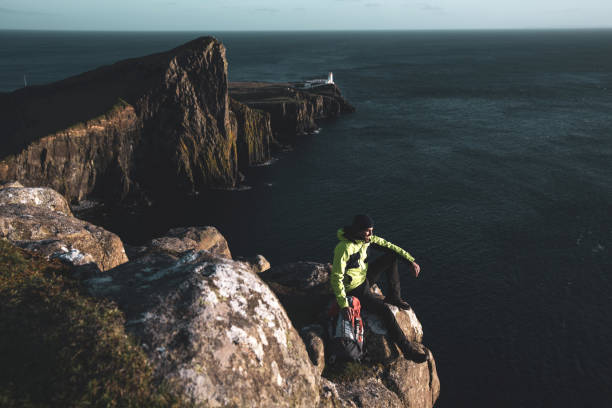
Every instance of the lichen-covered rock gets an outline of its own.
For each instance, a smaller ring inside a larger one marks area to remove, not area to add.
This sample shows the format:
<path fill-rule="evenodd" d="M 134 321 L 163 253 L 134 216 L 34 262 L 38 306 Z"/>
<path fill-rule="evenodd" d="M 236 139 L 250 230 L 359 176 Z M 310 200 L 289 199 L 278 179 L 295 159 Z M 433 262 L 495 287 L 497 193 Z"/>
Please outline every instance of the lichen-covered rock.
<path fill-rule="evenodd" d="M 49 258 L 58 258 L 66 263 L 77 266 L 93 263 L 101 270 L 110 269 L 128 260 L 122 243 L 118 236 L 97 226 L 73 217 L 67 202 L 60 194 L 50 188 L 41 188 L 7 187 L 0 190 L 0 238 L 4 238 L 18 246 L 38 253 Z"/>
<path fill-rule="evenodd" d="M 199 251 L 204 250 L 208 251 L 214 255 L 230 259 L 232 258 L 227 241 L 215 227 L 208 226 L 202 227 L 186 227 L 174 228 L 168 231 L 163 237 L 153 239 L 146 246 L 149 250 L 179 254 L 191 250 Z"/>
<path fill-rule="evenodd" d="M 179 257 L 166 253 L 151 253 L 116 268 L 103 275 L 84 281 L 92 294 L 114 299 L 127 316 L 127 330 L 132 332 L 146 349 L 157 377 L 166 379 L 194 401 L 209 406 L 296 407 L 313 407 L 319 403 L 319 377 L 309 358 L 301 339 L 275 295 L 245 263 L 215 256 L 206 251 L 190 251 Z"/>
<path fill-rule="evenodd" d="M 60 212 L 68 216 L 73 216 L 68 203 L 64 197 L 53 189 L 47 188 L 38 188 L 8 187 L 6 186 L 0 190 L 0 206 L 11 204 L 22 204 L 28 206 L 36 206 L 46 208 L 52 211 Z"/>

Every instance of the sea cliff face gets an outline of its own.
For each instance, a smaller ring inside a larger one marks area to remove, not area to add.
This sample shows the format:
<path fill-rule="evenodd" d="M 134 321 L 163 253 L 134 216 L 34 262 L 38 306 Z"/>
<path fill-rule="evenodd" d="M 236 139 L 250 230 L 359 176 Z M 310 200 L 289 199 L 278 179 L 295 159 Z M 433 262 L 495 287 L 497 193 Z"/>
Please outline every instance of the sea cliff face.
<path fill-rule="evenodd" d="M 70 200 L 81 200 L 91 193 L 110 201 L 125 196 L 133 186 L 131 171 L 134 143 L 140 138 L 141 122 L 132 106 L 125 103 L 119 103 L 106 113 L 95 119 L 80 123 L 33 141 L 20 153 L 8 157 L 0 162 L 0 180 L 19 180 L 28 185 L 42 185 L 50 187 L 60 192 Z"/>
<path fill-rule="evenodd" d="M 2 180 L 17 179 L 25 185 L 45 185 L 55 187 L 71 201 L 79 200 L 93 192 L 108 200 L 125 197 L 129 193 L 139 189 L 148 193 L 167 191 L 191 192 L 206 187 L 234 186 L 238 175 L 235 131 L 231 132 L 225 47 L 214 39 L 209 37 L 195 40 L 168 52 L 118 62 L 50 85 L 27 88 L 2 96 L 3 147 L 0 174 Z"/>
<path fill-rule="evenodd" d="M 270 114 L 272 126 L 272 132 L 276 140 L 285 144 L 292 144 L 296 137 L 313 132 L 318 128 L 317 120 L 337 117 L 343 114 L 356 111 L 342 96 L 338 87 L 334 84 L 328 84 L 307 90 L 299 90 L 294 83 L 235 82 L 228 85 L 231 97 L 247 105 L 251 108 L 261 110 Z"/>
<path fill-rule="evenodd" d="M 275 146 L 276 142 L 272 134 L 271 119 L 269 114 L 260 110 L 250 108 L 244 104 L 232 98 L 231 97 L 230 101 L 237 134 L 238 166 L 241 170 L 251 166 L 264 163 L 270 159 L 272 147 Z"/>
<path fill-rule="evenodd" d="M 187 194 L 213 188 L 230 188 L 236 186 L 240 178 L 239 170 L 270 160 L 271 147 L 277 146 L 275 134 L 285 143 L 292 140 L 293 135 L 310 131 L 316 128 L 315 120 L 350 111 L 337 89 L 326 95 L 290 90 L 291 98 L 274 98 L 278 87 L 267 88 L 265 100 L 258 100 L 259 93 L 245 87 L 233 99 L 229 97 L 227 75 L 228 67 L 224 46 L 213 37 L 202 37 L 167 52 L 122 61 L 48 85 L 29 87 L 7 94 L 0 94 L 0 116 L 2 144 L 0 151 L 0 182 L 17 180 L 27 186 L 48 186 L 54 188 L 72 202 L 92 196 L 112 204 L 132 194 L 152 196 L 171 192 Z"/>

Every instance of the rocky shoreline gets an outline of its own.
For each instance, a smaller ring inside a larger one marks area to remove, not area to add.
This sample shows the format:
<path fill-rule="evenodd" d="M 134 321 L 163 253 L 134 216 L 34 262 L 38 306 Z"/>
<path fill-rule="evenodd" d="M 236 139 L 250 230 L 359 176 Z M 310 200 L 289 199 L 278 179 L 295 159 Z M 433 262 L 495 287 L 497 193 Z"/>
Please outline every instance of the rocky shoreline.
<path fill-rule="evenodd" d="M 274 150 L 294 143 L 297 138 L 317 130 L 317 121 L 354 111 L 333 83 L 305 92 L 292 84 L 228 83 L 224 46 L 212 37 L 200 38 L 168 52 L 122 61 L 49 85 L 27 88 L 0 96 L 0 119 L 4 127 L 0 166 L 0 212 L 1 268 L 23 256 L 73 282 L 67 293 L 79 295 L 71 305 L 93 304 L 100 314 L 115 316 L 111 335 L 102 328 L 90 329 L 86 319 L 76 319 L 85 327 L 80 342 L 90 345 L 107 338 L 134 339 L 134 355 L 143 355 L 153 382 L 189 406 L 324 407 L 432 407 L 439 396 L 440 386 L 432 353 L 424 364 L 405 359 L 375 315 L 365 313 L 368 354 L 363 364 L 328 365 L 325 358 L 326 339 L 322 315 L 332 298 L 328 287 L 330 264 L 304 262 L 270 266 L 263 255 L 247 259 L 234 256 L 226 239 L 213 226 L 183 226 L 137 247 L 125 247 L 118 235 L 75 217 L 70 206 L 89 198 L 110 205 L 122 202 L 136 202 L 174 194 L 214 194 L 214 188 L 236 188 L 246 168 L 269 161 Z M 414 311 L 389 306 L 409 340 L 422 344 L 423 331 Z M 41 292 L 10 280 L 0 285 L 1 297 L 27 299 Z M 131 370 L 135 357 L 86 385 L 92 395 L 110 378 Z M 78 351 L 82 344 L 65 338 L 55 327 L 43 327 L 35 340 L 52 338 L 67 342 Z M 0 309 L 4 337 L 21 326 L 11 326 Z M 7 394 L 0 383 L 0 401 L 11 401 Z M 65 293 L 54 286 L 53 296 Z M 64 314 L 65 310 L 58 306 L 53 313 Z M 116 398 L 130 398 L 119 390 Z M 43 367 L 53 374 L 54 367 Z"/>

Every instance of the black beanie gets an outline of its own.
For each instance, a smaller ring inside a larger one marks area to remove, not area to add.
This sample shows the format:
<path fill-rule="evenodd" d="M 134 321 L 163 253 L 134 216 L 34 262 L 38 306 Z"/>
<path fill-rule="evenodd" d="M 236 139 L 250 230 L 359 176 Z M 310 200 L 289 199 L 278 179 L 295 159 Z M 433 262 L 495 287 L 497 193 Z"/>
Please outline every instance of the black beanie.
<path fill-rule="evenodd" d="M 357 231 L 362 231 L 373 227 L 373 221 L 368 215 L 362 214 L 355 215 L 353 219 L 352 227 Z"/>

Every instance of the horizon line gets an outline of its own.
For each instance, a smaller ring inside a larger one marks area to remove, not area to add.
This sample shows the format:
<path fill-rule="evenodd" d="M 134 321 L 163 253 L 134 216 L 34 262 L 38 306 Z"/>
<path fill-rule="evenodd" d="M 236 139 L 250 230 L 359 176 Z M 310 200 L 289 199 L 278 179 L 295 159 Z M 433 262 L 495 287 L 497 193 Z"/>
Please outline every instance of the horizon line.
<path fill-rule="evenodd" d="M 612 26 L 607 27 L 529 27 L 497 28 L 418 28 L 366 29 L 268 29 L 262 30 L 262 29 L 210 30 L 140 30 L 118 29 L 52 29 L 42 28 L 38 29 L 4 28 L 0 29 L 0 32 L 11 31 L 44 32 L 78 32 L 121 33 L 186 33 L 223 32 L 232 33 L 249 32 L 249 33 L 256 32 L 268 33 L 281 32 L 421 32 L 444 31 L 558 31 L 565 30 L 570 31 L 607 30 L 612 30 Z"/>

